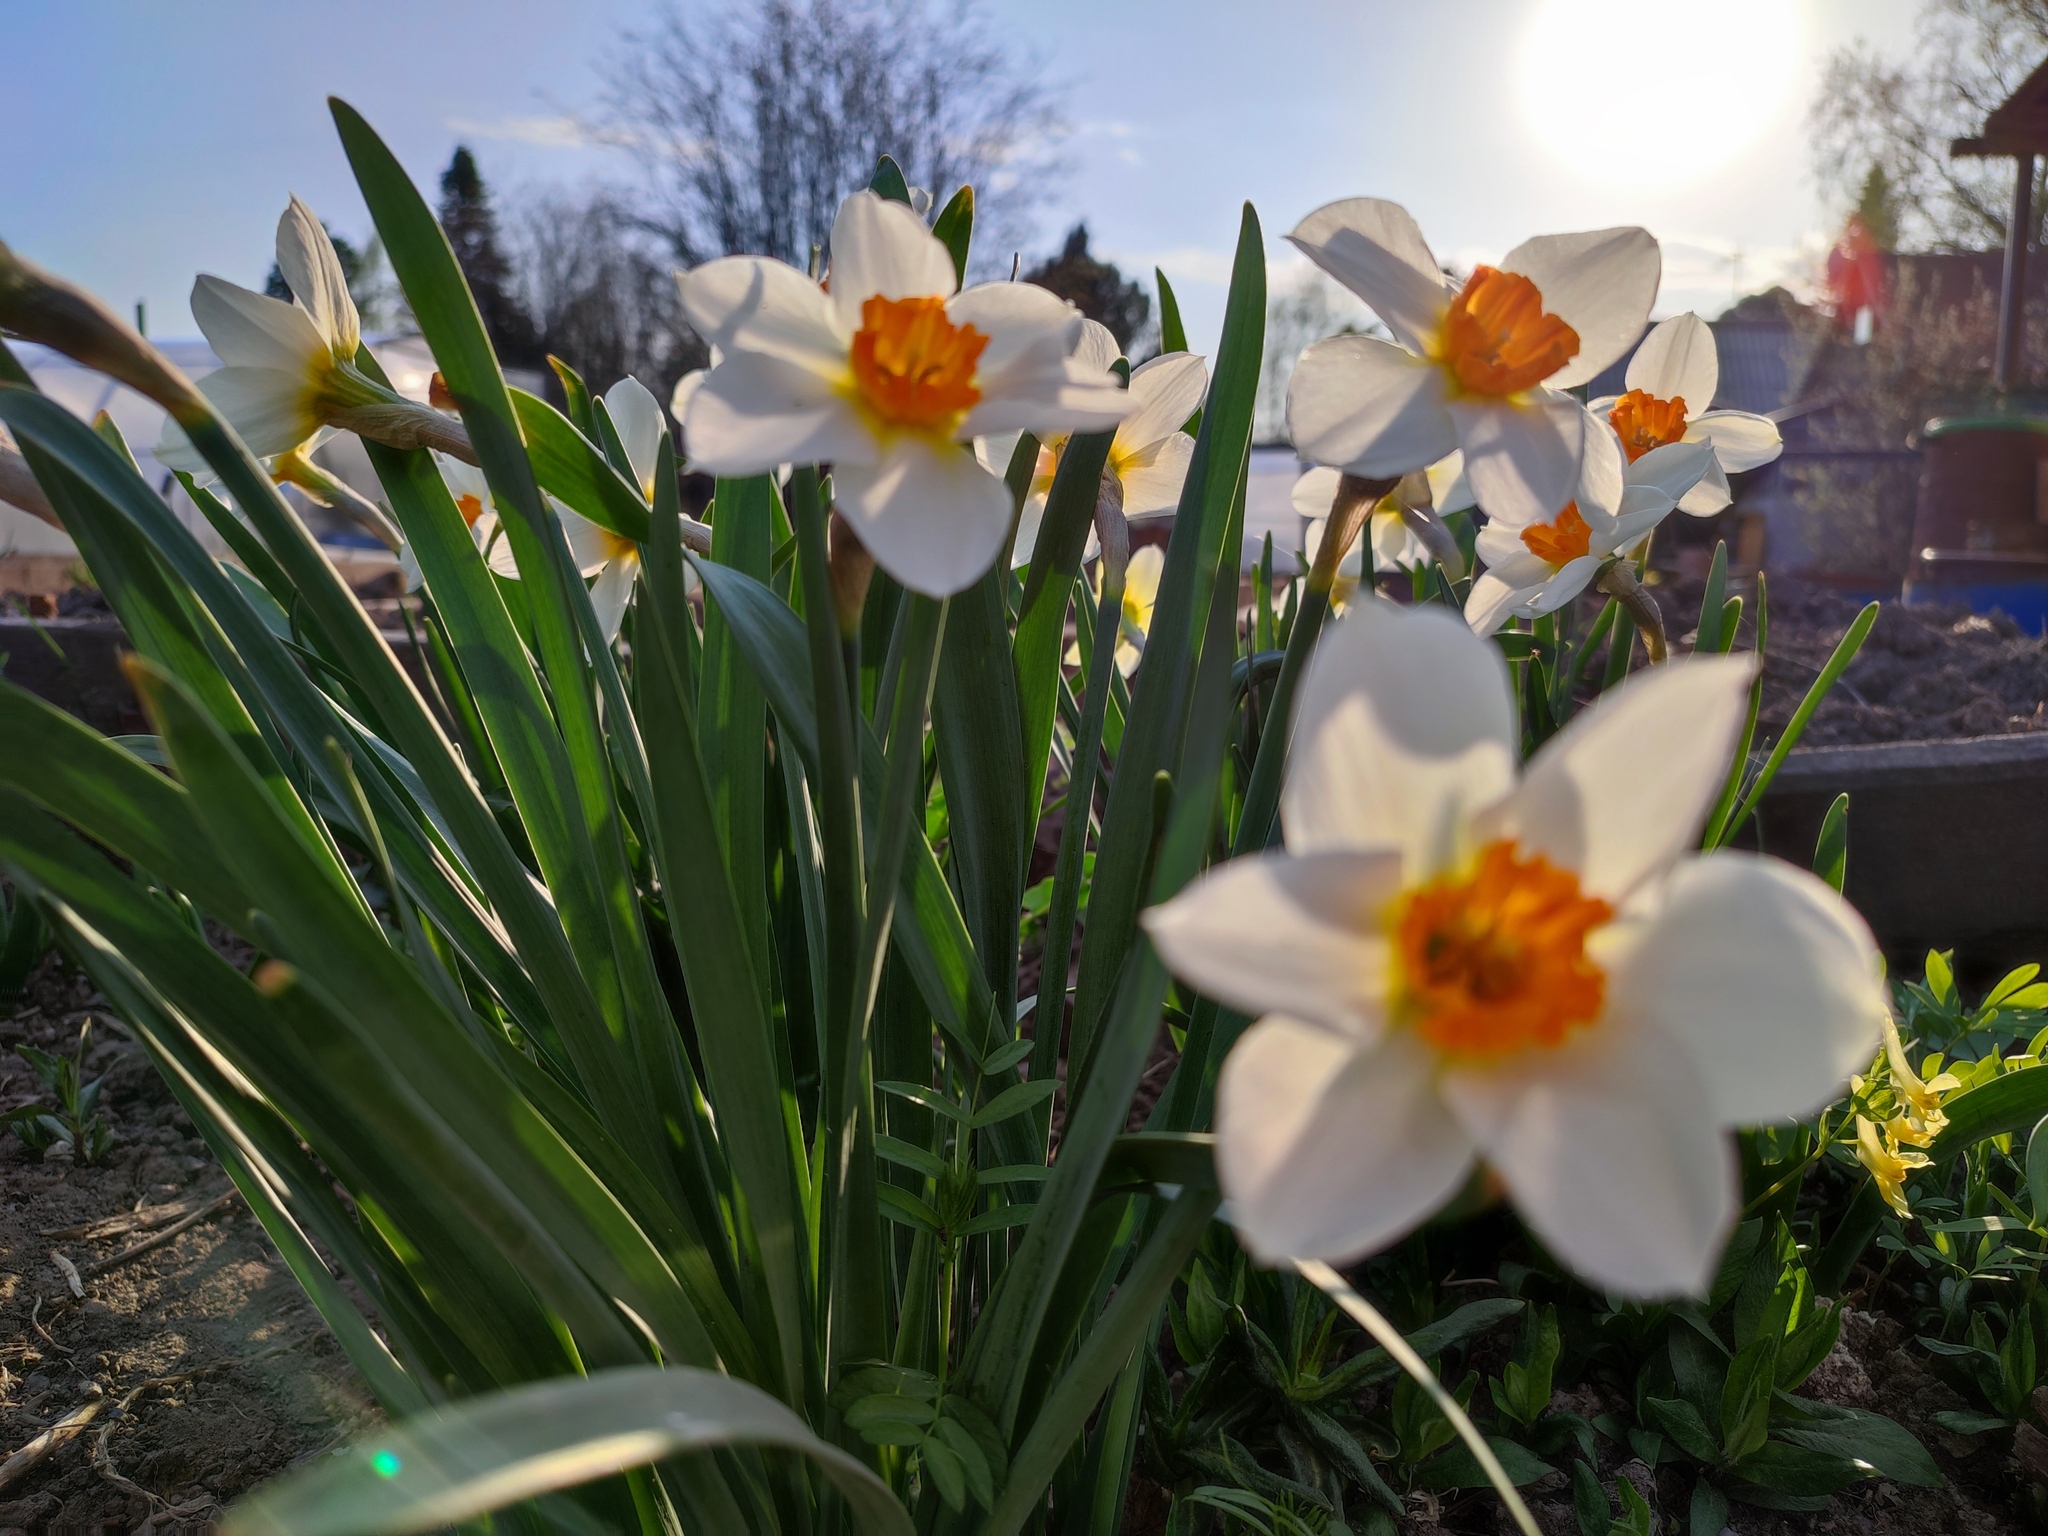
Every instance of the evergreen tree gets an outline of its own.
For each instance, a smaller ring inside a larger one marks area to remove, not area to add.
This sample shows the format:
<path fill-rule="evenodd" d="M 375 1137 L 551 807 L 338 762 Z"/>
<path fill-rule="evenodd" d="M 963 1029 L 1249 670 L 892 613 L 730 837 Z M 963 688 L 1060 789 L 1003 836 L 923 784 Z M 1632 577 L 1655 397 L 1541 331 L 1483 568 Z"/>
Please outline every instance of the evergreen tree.
<path fill-rule="evenodd" d="M 440 219 L 478 307 L 483 323 L 502 362 L 530 366 L 537 363 L 535 329 L 519 298 L 512 266 L 501 248 L 495 212 L 471 150 L 459 145 L 441 179 Z"/>
<path fill-rule="evenodd" d="M 1889 177 L 1881 165 L 1872 163 L 1861 187 L 1854 212 L 1877 250 L 1890 252 L 1897 247 L 1899 218 L 1898 201 Z"/>
<path fill-rule="evenodd" d="M 1088 252 L 1088 230 L 1083 222 L 1070 231 L 1061 253 L 1025 274 L 1025 280 L 1044 287 L 1075 305 L 1083 314 L 1107 327 L 1126 351 L 1147 322 L 1151 300 L 1135 280 L 1126 280 L 1115 265 L 1097 259 Z"/>

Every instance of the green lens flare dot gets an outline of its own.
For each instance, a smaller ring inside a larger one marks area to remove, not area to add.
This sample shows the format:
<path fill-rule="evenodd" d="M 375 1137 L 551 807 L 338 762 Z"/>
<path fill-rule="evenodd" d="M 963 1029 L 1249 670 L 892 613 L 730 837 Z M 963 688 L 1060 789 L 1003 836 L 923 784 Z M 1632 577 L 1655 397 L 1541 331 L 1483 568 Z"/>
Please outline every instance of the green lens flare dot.
<path fill-rule="evenodd" d="M 372 1469 L 380 1476 L 387 1479 L 396 1477 L 402 1469 L 401 1457 L 389 1450 L 378 1450 L 371 1458 Z"/>

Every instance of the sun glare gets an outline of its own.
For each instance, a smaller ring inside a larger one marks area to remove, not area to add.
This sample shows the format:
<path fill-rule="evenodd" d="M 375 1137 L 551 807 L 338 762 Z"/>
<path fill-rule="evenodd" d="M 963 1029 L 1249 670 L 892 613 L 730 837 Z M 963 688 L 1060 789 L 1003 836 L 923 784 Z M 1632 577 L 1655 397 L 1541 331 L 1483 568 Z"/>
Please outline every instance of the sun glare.
<path fill-rule="evenodd" d="M 1767 132 L 1780 127 L 1797 76 L 1802 49 L 1800 7 L 1781 0 L 1545 0 L 1529 25 L 1520 53 L 1520 87 L 1524 111 L 1547 148 L 1575 171 L 1589 178 L 1628 186 L 1666 186 L 1694 180 L 1729 165 Z"/>

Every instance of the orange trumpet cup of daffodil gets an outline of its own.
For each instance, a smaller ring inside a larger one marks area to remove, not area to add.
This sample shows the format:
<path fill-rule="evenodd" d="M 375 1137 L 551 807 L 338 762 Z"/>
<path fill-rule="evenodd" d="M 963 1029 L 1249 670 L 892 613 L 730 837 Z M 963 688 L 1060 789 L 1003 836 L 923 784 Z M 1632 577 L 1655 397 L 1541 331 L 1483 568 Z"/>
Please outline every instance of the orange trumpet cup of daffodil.
<path fill-rule="evenodd" d="M 1592 400 L 1589 409 L 1614 429 L 1631 464 L 1667 445 L 1683 442 L 1710 445 L 1714 455 L 1701 479 L 1678 503 L 1679 510 L 1695 516 L 1713 516 L 1732 502 L 1727 474 L 1756 469 L 1776 459 L 1783 449 L 1778 427 L 1768 417 L 1739 410 L 1709 408 L 1719 389 L 1718 345 L 1710 327 L 1695 314 L 1685 313 L 1658 323 L 1635 351 L 1625 375 L 1625 394 Z"/>
<path fill-rule="evenodd" d="M 1106 430 L 1132 412 L 1132 402 L 1115 378 L 1074 358 L 1083 333 L 1080 313 L 1044 288 L 1003 281 L 960 290 L 948 250 L 910 209 L 863 190 L 842 204 L 830 238 L 829 291 L 784 262 L 744 255 L 713 260 L 680 277 L 685 313 L 719 358 L 686 400 L 685 449 L 694 469 L 720 476 L 756 475 L 790 463 L 831 465 L 836 506 L 880 566 L 917 593 L 942 597 L 972 584 L 996 560 L 1010 531 L 1012 503 L 1001 476 L 977 462 L 974 439 L 1020 429 L 1042 434 Z"/>
<path fill-rule="evenodd" d="M 1461 448 L 1473 495 L 1490 517 L 1519 524 L 1548 519 L 1571 499 L 1584 440 L 1583 412 L 1562 390 L 1587 382 L 1627 353 L 1641 335 L 1662 274 L 1659 247 L 1646 230 L 1627 228 L 1533 238 L 1457 285 L 1448 281 L 1410 214 L 1392 202 L 1362 198 L 1331 203 L 1309 215 L 1288 237 L 1299 250 L 1373 309 L 1395 340 L 1349 335 L 1318 342 L 1302 353 L 1288 392 L 1288 429 L 1298 451 L 1316 463 L 1368 478 L 1387 478 L 1422 468 Z"/>
<path fill-rule="evenodd" d="M 1165 964 L 1192 988 L 1259 1018 L 1224 1063 L 1217 1098 L 1218 1170 L 1239 1236 L 1260 1259 L 1351 1260 L 1396 1241 L 1488 1167 L 1539 1239 L 1590 1282 L 1635 1296 L 1703 1295 L 1740 1202 L 1729 1128 L 1802 1115 L 1829 1101 L 1871 1052 L 1883 1006 L 1876 950 L 1866 926 L 1826 883 L 1781 861 L 1742 853 L 1692 853 L 1745 715 L 1753 663 L 1723 656 L 1685 660 L 1627 684 L 1586 711 L 1517 773 L 1514 693 L 1502 656 L 1452 614 L 1357 604 L 1328 632 L 1306 678 L 1282 810 L 1285 849 L 1225 862 L 1144 918 Z"/>

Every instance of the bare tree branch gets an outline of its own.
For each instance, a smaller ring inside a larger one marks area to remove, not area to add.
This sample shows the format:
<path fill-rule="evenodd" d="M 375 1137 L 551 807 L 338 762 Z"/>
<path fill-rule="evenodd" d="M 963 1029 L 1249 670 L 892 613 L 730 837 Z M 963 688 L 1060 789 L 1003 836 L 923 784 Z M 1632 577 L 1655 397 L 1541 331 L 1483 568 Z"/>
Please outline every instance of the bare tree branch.
<path fill-rule="evenodd" d="M 631 37 L 609 68 L 606 127 L 638 148 L 649 197 L 639 217 L 684 265 L 734 252 L 769 255 L 805 267 L 813 247 L 824 244 L 840 201 L 868 181 L 881 154 L 894 155 L 909 181 L 942 202 L 964 183 L 976 187 L 978 251 L 1005 262 L 1027 217 L 1050 183 L 1062 120 L 1052 91 L 1000 41 L 1000 28 L 972 0 L 764 0 L 745 14 L 701 24 L 672 9 L 649 32 Z"/>
<path fill-rule="evenodd" d="M 1862 42 L 1837 51 L 1827 65 L 1810 117 L 1815 172 L 1824 189 L 1851 205 L 1872 166 L 1882 168 L 1896 201 L 1904 247 L 1937 250 L 1983 249 L 2004 243 L 2013 176 L 2006 160 L 1950 159 L 1949 140 L 1977 133 L 1985 119 L 2048 54 L 2048 0 L 1927 0 L 1919 19 L 1917 44 L 1909 60 L 1888 60 Z M 2037 219 L 2048 218 L 2038 178 L 2034 203 Z"/>

